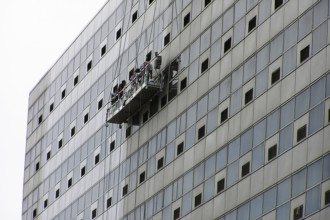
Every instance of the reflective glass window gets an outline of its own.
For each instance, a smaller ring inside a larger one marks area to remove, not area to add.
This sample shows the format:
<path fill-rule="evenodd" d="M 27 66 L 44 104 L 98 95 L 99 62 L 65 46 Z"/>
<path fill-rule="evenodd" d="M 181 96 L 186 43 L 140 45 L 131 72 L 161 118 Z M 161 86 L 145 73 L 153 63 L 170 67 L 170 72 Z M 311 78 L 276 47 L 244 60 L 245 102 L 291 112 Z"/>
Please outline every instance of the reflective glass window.
<path fill-rule="evenodd" d="M 285 151 L 291 147 L 292 146 L 293 138 L 293 126 L 291 123 L 290 125 L 286 127 L 280 131 L 279 142 L 279 154 Z"/>
<path fill-rule="evenodd" d="M 278 184 L 277 199 L 277 205 L 280 205 L 285 202 L 289 200 L 291 195 L 291 178 L 289 178 Z"/>
<path fill-rule="evenodd" d="M 292 197 L 294 197 L 301 193 L 305 190 L 306 184 L 306 169 L 305 169 L 295 174 L 292 178 Z"/>
<path fill-rule="evenodd" d="M 264 143 L 261 144 L 253 149 L 252 154 L 252 171 L 254 171 L 256 170 L 264 164 Z"/>

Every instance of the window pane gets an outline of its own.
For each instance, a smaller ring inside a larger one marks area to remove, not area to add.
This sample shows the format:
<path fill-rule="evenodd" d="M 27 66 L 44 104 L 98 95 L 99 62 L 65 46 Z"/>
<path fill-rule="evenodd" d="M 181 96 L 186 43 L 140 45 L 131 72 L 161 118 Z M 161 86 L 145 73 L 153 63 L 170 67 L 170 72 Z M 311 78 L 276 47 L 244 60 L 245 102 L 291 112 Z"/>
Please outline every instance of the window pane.
<path fill-rule="evenodd" d="M 291 124 L 285 128 L 284 129 L 280 131 L 279 150 L 279 154 L 285 151 L 291 147 L 292 146 L 293 138 L 293 125 Z"/>
<path fill-rule="evenodd" d="M 324 103 L 322 103 L 310 111 L 309 118 L 309 134 L 311 134 L 313 133 L 322 127 L 323 125 L 324 107 Z"/>
<path fill-rule="evenodd" d="M 234 7 L 230 8 L 223 16 L 223 33 L 224 33 L 232 27 L 233 23 Z"/>
<path fill-rule="evenodd" d="M 243 67 L 240 67 L 239 69 L 232 73 L 232 84 L 231 89 L 233 93 L 235 91 L 242 86 L 243 74 Z"/>
<path fill-rule="evenodd" d="M 208 98 L 209 102 L 208 103 L 208 109 L 210 110 L 214 108 L 216 106 L 217 106 L 219 98 L 219 86 L 216 87 L 209 93 Z"/>
<path fill-rule="evenodd" d="M 173 161 L 174 159 L 174 150 L 175 152 L 174 147 L 174 142 L 170 143 L 166 148 L 166 155 L 165 160 L 166 158 L 166 164 L 167 164 Z"/>
<path fill-rule="evenodd" d="M 214 43 L 211 47 L 211 51 L 210 66 L 211 66 L 217 62 L 220 58 L 221 54 L 221 39 L 220 39 Z"/>
<path fill-rule="evenodd" d="M 277 201 L 277 205 L 279 205 L 289 200 L 290 199 L 291 191 L 291 178 L 289 178 L 287 179 L 279 184 L 278 184 Z"/>
<path fill-rule="evenodd" d="M 225 216 L 225 220 L 236 220 L 236 210 L 233 211 Z"/>
<path fill-rule="evenodd" d="M 290 204 L 289 202 L 285 204 L 278 208 L 276 212 L 276 219 L 287 220 L 291 219 L 290 218 Z"/>
<path fill-rule="evenodd" d="M 185 175 L 183 179 L 183 193 L 185 193 L 191 190 L 193 185 L 193 171 L 191 171 Z"/>
<path fill-rule="evenodd" d="M 290 49 L 284 54 L 283 59 L 283 76 L 285 76 L 289 74 L 289 73 L 295 69 L 296 65 L 296 54 L 297 56 L 296 49 L 296 45 Z"/>
<path fill-rule="evenodd" d="M 194 186 L 196 186 L 202 182 L 204 178 L 204 163 L 201 163 L 199 166 L 194 169 Z"/>
<path fill-rule="evenodd" d="M 255 219 L 261 215 L 262 214 L 262 210 L 263 196 L 261 195 L 257 197 L 252 200 L 251 199 L 250 206 L 250 219 Z"/>
<path fill-rule="evenodd" d="M 323 21 L 326 19 L 327 15 L 327 7 L 328 9 L 327 1 L 325 0 L 321 0 L 314 8 L 314 17 L 313 19 L 314 25 L 312 26 L 316 27 Z"/>
<path fill-rule="evenodd" d="M 237 220 L 249 220 L 249 203 L 247 203 L 242 206 L 238 208 L 237 215 Z"/>
<path fill-rule="evenodd" d="M 325 158 L 324 156 L 323 163 L 323 180 L 324 180 L 330 177 L 330 154 L 328 154 Z"/>
<path fill-rule="evenodd" d="M 236 161 L 234 162 L 227 167 L 227 186 L 229 187 L 235 183 L 238 179 L 238 161 Z"/>
<path fill-rule="evenodd" d="M 171 214 L 172 214 L 171 210 L 171 206 L 169 206 L 163 210 L 162 215 L 162 219 L 167 220 L 171 220 Z"/>
<path fill-rule="evenodd" d="M 295 23 L 291 25 L 288 29 L 285 30 L 284 35 L 284 51 L 286 50 L 295 44 L 296 44 L 297 38 L 297 22 L 295 22 Z"/>
<path fill-rule="evenodd" d="M 315 54 L 317 52 L 326 45 L 327 38 L 326 40 L 327 32 L 327 22 L 325 22 L 315 30 L 313 32 L 313 42 L 312 53 Z"/>
<path fill-rule="evenodd" d="M 189 48 L 188 48 L 181 54 L 180 59 L 181 57 L 180 68 L 182 69 L 188 66 L 189 64 Z"/>
<path fill-rule="evenodd" d="M 283 42 L 283 34 L 281 34 L 271 42 L 270 57 L 270 62 L 274 61 L 274 60 L 282 54 Z"/>
<path fill-rule="evenodd" d="M 175 120 L 171 122 L 172 123 L 168 125 L 167 132 L 167 143 L 169 143 L 174 140 L 175 136 L 176 121 Z"/>
<path fill-rule="evenodd" d="M 201 49 L 200 53 L 203 53 L 208 47 L 209 49 L 210 43 L 210 27 L 207 31 L 202 34 L 201 39 Z"/>
<path fill-rule="evenodd" d="M 326 97 L 330 96 L 330 74 L 327 74 L 326 87 Z M 221 97 L 221 94 L 220 95 Z"/>
<path fill-rule="evenodd" d="M 195 141 L 195 125 L 191 127 L 186 131 L 186 138 L 185 138 L 186 140 L 185 141 L 186 145 L 186 149 L 188 149 L 194 145 Z"/>
<path fill-rule="evenodd" d="M 250 150 L 252 145 L 252 129 L 250 129 L 242 135 L 241 138 L 240 155 L 242 155 Z"/>
<path fill-rule="evenodd" d="M 213 156 L 206 160 L 205 165 L 205 179 L 206 179 L 213 175 L 215 171 L 215 163 L 216 155 L 213 155 Z"/>
<path fill-rule="evenodd" d="M 242 88 L 241 88 L 231 95 L 230 113 L 231 117 L 232 116 L 238 112 L 241 108 L 242 98 Z"/>
<path fill-rule="evenodd" d="M 204 202 L 207 201 L 214 196 L 214 177 L 210 178 L 209 180 L 205 181 L 204 186 L 204 194 L 203 196 Z"/>
<path fill-rule="evenodd" d="M 238 22 L 235 24 L 234 29 L 234 38 L 233 45 L 235 45 L 239 43 L 244 37 L 245 31 L 245 18 L 242 19 Z M 242 3 L 242 0 L 241 1 Z"/>
<path fill-rule="evenodd" d="M 220 102 L 221 102 L 226 98 L 227 98 L 230 93 L 231 79 L 231 77 L 227 77 L 220 85 Z M 329 76 L 329 81 L 328 79 L 329 83 L 329 95 L 330 93 L 330 73 Z"/>
<path fill-rule="evenodd" d="M 191 208 L 192 200 L 191 202 L 192 192 L 189 192 L 189 193 L 183 196 L 182 199 L 182 216 L 188 213 L 189 211 L 190 213 Z"/>
<path fill-rule="evenodd" d="M 244 14 L 245 16 L 246 6 L 246 0 L 239 0 L 235 5 L 235 22 L 237 22 Z"/>
<path fill-rule="evenodd" d="M 305 190 L 306 182 L 306 169 L 303 170 L 296 174 L 292 177 L 292 197 L 294 197 L 299 194 Z"/>
<path fill-rule="evenodd" d="M 259 22 L 260 24 L 266 20 L 270 15 L 271 9 L 270 11 L 271 7 L 271 1 L 267 0 L 264 0 L 260 2 L 259 7 Z"/>
<path fill-rule="evenodd" d="M 281 120 L 280 125 L 282 129 L 285 125 L 286 125 L 293 121 L 294 117 L 294 99 L 290 101 L 283 106 L 281 108 Z"/>
<path fill-rule="evenodd" d="M 257 97 L 259 96 L 267 90 L 268 84 L 268 68 L 265 69 L 260 73 L 256 76 L 256 87 L 255 96 Z"/>
<path fill-rule="evenodd" d="M 164 198 L 164 206 L 165 206 L 169 205 L 172 201 L 172 188 L 173 188 L 171 184 L 170 186 L 165 189 Z"/>
<path fill-rule="evenodd" d="M 196 114 L 197 106 L 196 104 L 194 105 L 188 109 L 187 114 L 187 127 L 189 127 L 195 123 L 196 121 Z"/>
<path fill-rule="evenodd" d="M 325 78 L 323 78 L 311 86 L 310 93 L 310 107 L 312 107 L 321 102 L 325 97 Z"/>
<path fill-rule="evenodd" d="M 309 89 L 307 89 L 304 91 L 296 97 L 295 101 L 295 118 L 299 117 L 300 116 L 307 111 L 309 104 L 308 106 L 309 100 Z"/>
<path fill-rule="evenodd" d="M 272 135 L 278 130 L 279 126 L 279 110 L 276 111 L 267 117 L 267 138 Z"/>
<path fill-rule="evenodd" d="M 266 192 L 264 194 L 263 209 L 263 213 L 267 212 L 272 209 L 275 208 L 276 202 L 276 187 L 274 187 L 272 188 Z"/>
<path fill-rule="evenodd" d="M 253 146 L 255 146 L 259 144 L 265 139 L 266 127 L 266 120 L 264 120 L 258 123 L 258 124 L 254 126 L 253 137 Z"/>
<path fill-rule="evenodd" d="M 320 189 L 320 185 L 317 186 L 310 190 L 306 193 L 306 204 L 305 215 L 308 215 L 317 210 L 320 208 Z"/>
<path fill-rule="evenodd" d="M 205 96 L 198 102 L 197 115 L 197 120 L 198 120 L 203 116 L 206 114 L 207 110 L 207 105 L 208 107 L 207 102 L 208 101 L 207 98 L 209 96 Z"/>
<path fill-rule="evenodd" d="M 220 150 L 217 154 L 216 163 L 216 171 L 218 171 L 225 167 L 227 163 L 227 147 L 224 147 L 224 148 Z"/>
<path fill-rule="evenodd" d="M 256 56 L 254 56 L 248 60 L 244 65 L 244 83 L 246 82 L 254 76 L 256 71 Z"/>
<path fill-rule="evenodd" d="M 212 43 L 214 42 L 221 36 L 222 32 L 222 17 L 216 21 L 212 26 L 211 42 Z"/>
<path fill-rule="evenodd" d="M 238 159 L 239 155 L 240 142 L 240 138 L 235 139 L 233 142 L 232 142 L 229 144 L 228 149 L 228 163 L 230 163 L 237 159 Z"/>
<path fill-rule="evenodd" d="M 190 63 L 191 63 L 199 56 L 200 52 L 199 53 L 200 49 L 199 51 L 200 45 L 200 39 L 197 39 L 196 41 L 191 44 L 190 49 Z"/>
<path fill-rule="evenodd" d="M 316 162 L 309 166 L 308 165 L 307 172 L 307 188 L 309 188 L 313 186 L 321 181 L 322 164 L 322 160 L 320 160 Z"/>
<path fill-rule="evenodd" d="M 209 133 L 214 130 L 217 126 L 218 122 L 218 108 L 215 109 L 208 114 L 207 121 L 207 133 Z"/>
<path fill-rule="evenodd" d="M 191 64 L 189 68 L 188 79 L 188 84 L 190 84 L 195 81 L 198 77 L 198 59 L 196 60 Z"/>
<path fill-rule="evenodd" d="M 311 31 L 312 27 L 312 10 L 311 10 L 308 12 L 299 19 L 299 29 L 298 27 L 299 32 L 298 36 L 298 40 L 302 39 L 303 35 L 304 36 Z"/>
<path fill-rule="evenodd" d="M 264 164 L 264 143 L 261 144 L 253 149 L 252 154 L 252 171 L 254 171 L 256 170 Z"/>

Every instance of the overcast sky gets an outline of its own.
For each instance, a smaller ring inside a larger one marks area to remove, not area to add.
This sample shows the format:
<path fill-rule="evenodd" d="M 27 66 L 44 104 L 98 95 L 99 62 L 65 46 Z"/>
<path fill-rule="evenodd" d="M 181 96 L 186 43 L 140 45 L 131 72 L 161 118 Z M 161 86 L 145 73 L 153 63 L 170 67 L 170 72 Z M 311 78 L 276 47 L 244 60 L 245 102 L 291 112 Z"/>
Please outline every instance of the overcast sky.
<path fill-rule="evenodd" d="M 25 151 L 28 103 L 28 97 L 29 93 L 32 89 L 69 46 L 83 29 L 108 0 L 0 0 L 0 219 L 6 220 L 21 219 L 22 207 L 23 182 Z"/>

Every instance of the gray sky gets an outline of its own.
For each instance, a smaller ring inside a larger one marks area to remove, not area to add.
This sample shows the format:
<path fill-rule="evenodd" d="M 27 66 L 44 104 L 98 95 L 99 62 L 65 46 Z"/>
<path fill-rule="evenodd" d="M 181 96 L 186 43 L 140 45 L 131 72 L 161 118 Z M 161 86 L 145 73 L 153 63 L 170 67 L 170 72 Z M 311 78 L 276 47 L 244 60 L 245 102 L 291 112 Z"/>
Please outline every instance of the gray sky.
<path fill-rule="evenodd" d="M 82 30 L 108 0 L 0 0 L 0 219 L 21 219 L 22 205 L 23 181 L 28 103 L 28 97 L 29 93 L 32 89 L 74 40 Z"/>

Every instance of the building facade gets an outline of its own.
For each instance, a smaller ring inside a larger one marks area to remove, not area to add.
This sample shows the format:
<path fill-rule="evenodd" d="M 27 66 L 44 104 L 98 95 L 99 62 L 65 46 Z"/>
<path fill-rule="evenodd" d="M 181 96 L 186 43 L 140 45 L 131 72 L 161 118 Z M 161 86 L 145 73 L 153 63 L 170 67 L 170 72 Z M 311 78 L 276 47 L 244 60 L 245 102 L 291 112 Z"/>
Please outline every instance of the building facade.
<path fill-rule="evenodd" d="M 109 0 L 30 93 L 28 114 L 22 219 L 86 220 L 91 219 L 219 219 L 223 220 L 260 219 L 330 219 L 330 31 L 330 0 Z M 151 61 L 152 73 L 143 70 L 145 61 Z M 142 73 L 142 80 L 133 77 Z M 124 79 L 127 84 L 120 90 Z"/>

